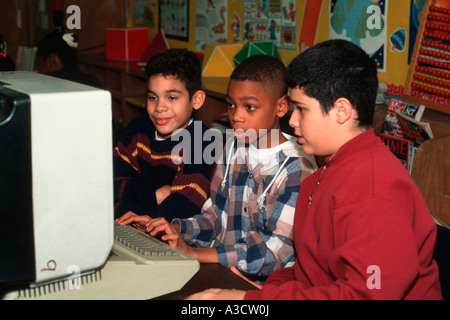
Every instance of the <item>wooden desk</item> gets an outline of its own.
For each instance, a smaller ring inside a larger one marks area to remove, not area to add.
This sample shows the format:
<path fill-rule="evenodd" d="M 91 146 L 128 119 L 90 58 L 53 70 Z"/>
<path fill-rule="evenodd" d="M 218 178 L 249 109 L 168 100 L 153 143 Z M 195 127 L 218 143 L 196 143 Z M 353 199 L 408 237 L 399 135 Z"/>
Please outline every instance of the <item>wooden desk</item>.
<path fill-rule="evenodd" d="M 204 290 L 213 288 L 247 290 L 255 290 L 256 288 L 248 282 L 236 275 L 227 268 L 215 263 L 202 263 L 198 272 L 194 276 L 181 290 L 152 299 L 155 300 L 182 300 L 193 294 Z"/>

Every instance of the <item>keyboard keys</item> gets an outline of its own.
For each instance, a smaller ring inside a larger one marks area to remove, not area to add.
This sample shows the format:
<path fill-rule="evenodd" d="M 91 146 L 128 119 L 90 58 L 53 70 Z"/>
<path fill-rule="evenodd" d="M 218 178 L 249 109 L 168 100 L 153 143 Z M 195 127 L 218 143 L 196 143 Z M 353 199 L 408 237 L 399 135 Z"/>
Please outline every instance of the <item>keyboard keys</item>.
<path fill-rule="evenodd" d="M 123 226 L 115 223 L 115 241 L 120 243 L 132 250 L 144 256 L 149 257 L 176 257 L 180 256 L 179 252 L 171 248 L 166 244 L 151 237 L 141 232 L 136 229 L 129 226 Z"/>

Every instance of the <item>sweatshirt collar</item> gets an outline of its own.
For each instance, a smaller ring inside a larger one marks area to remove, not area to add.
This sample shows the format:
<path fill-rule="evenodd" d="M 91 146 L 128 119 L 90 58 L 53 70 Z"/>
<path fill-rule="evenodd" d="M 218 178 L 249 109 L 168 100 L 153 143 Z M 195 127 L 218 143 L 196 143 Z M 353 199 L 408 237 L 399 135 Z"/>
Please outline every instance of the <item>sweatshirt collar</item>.
<path fill-rule="evenodd" d="M 329 165 L 335 162 L 348 157 L 358 151 L 367 149 L 369 146 L 373 145 L 375 136 L 373 128 L 358 135 L 352 139 L 348 141 L 343 145 L 341 147 L 334 155 L 329 156 L 325 158 L 325 164 Z"/>

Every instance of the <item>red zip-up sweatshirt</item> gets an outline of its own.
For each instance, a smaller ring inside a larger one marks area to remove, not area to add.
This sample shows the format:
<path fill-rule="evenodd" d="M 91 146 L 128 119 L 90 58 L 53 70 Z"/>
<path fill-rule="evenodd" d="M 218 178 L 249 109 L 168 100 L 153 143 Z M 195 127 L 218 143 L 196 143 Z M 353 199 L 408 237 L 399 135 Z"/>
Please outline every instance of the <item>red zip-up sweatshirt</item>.
<path fill-rule="evenodd" d="M 298 198 L 294 226 L 294 239 L 297 258 L 294 266 L 276 271 L 269 277 L 260 291 L 248 291 L 244 299 L 397 299 L 442 299 L 437 263 L 432 258 L 436 235 L 436 226 L 422 197 L 413 180 L 400 162 L 371 130 L 359 135 L 342 146 L 334 156 L 328 159 L 325 171 L 323 167 L 303 181 Z M 308 209 L 308 197 L 314 193 L 312 203 Z M 320 178 L 320 183 L 315 192 L 315 188 Z"/>

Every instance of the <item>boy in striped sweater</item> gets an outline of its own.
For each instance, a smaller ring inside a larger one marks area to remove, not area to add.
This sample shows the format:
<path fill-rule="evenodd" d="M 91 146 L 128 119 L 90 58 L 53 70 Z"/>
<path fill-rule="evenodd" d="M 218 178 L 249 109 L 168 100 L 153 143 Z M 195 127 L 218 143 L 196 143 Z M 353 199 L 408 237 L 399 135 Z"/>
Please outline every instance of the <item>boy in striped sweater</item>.
<path fill-rule="evenodd" d="M 170 49 L 151 58 L 146 67 L 146 73 L 148 77 L 148 90 L 147 115 L 136 118 L 126 127 L 114 151 L 114 174 L 115 218 L 126 218 L 143 215 L 154 218 L 163 217 L 169 221 L 175 218 L 187 218 L 199 213 L 203 204 L 209 196 L 210 181 L 215 162 L 193 161 L 194 152 L 174 152 L 174 148 L 180 145 L 181 129 L 189 134 L 191 150 L 203 150 L 207 145 L 202 138 L 207 129 L 195 116 L 193 112 L 203 106 L 206 94 L 201 89 L 201 66 L 195 54 L 185 49 Z M 202 146 L 193 145 L 202 140 Z"/>

